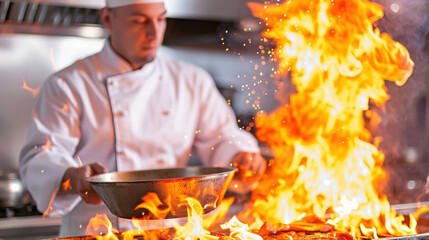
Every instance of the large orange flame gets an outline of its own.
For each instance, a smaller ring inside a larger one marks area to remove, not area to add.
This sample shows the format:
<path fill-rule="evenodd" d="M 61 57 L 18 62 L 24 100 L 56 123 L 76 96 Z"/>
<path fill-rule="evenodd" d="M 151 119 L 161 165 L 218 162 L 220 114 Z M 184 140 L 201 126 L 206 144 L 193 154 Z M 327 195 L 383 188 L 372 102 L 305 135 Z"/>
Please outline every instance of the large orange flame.
<path fill-rule="evenodd" d="M 220 202 L 216 209 L 208 214 L 204 215 L 205 209 L 197 199 L 191 197 L 181 196 L 181 205 L 186 207 L 188 214 L 187 221 L 182 226 L 177 222 L 173 222 L 173 229 L 166 228 L 149 230 L 150 222 L 151 217 L 133 218 L 132 223 L 135 229 L 127 230 L 121 233 L 113 227 L 111 222 L 104 213 L 103 215 L 97 214 L 95 217 L 91 218 L 87 227 L 86 234 L 91 235 L 97 239 L 110 239 L 108 240 L 118 239 L 119 234 L 124 240 L 131 239 L 138 237 L 143 237 L 143 239 L 171 239 L 172 235 L 176 239 L 214 240 L 219 239 L 219 235 L 223 235 L 219 233 L 213 233 L 209 231 L 215 224 L 219 224 L 219 220 L 223 223 L 228 210 L 235 199 L 231 197 Z M 149 193 L 143 197 L 143 202 L 134 209 L 145 208 L 149 210 L 151 214 L 157 218 L 161 218 L 169 212 L 171 206 L 169 205 L 166 211 L 158 207 L 170 204 L 171 195 L 167 197 L 166 204 L 161 201 L 156 193 Z M 229 228 L 235 231 L 240 231 L 239 235 L 253 235 L 245 232 L 249 229 L 246 224 L 241 224 L 239 229 L 235 221 L 239 220 L 233 218 L 234 223 L 223 226 L 224 229 Z M 249 240 L 256 238 L 248 238 Z"/>
<path fill-rule="evenodd" d="M 166 199 L 165 204 L 161 201 L 156 193 L 150 192 L 142 198 L 143 202 L 139 204 L 139 205 L 135 207 L 135 211 L 137 209 L 143 208 L 149 210 L 149 211 L 155 218 L 156 219 L 164 219 L 170 211 L 171 207 L 171 196 L 170 196 Z M 145 216 L 142 217 L 145 218 Z"/>
<path fill-rule="evenodd" d="M 176 223 L 174 227 L 176 231 L 175 238 L 176 239 L 202 240 L 217 240 L 219 237 L 212 236 L 208 230 L 203 227 L 203 221 L 202 217 L 204 210 L 199 201 L 193 198 L 186 198 L 182 204 L 188 206 L 188 220 L 185 225 L 182 226 Z"/>
<path fill-rule="evenodd" d="M 278 63 L 278 76 L 289 71 L 297 93 L 290 95 L 290 104 L 283 106 L 268 116 L 264 112 L 256 118 L 257 135 L 260 140 L 269 144 L 276 154 L 275 159 L 270 164 L 269 174 L 264 179 L 253 196 L 256 200 L 253 206 L 253 213 L 256 217 L 271 221 L 288 223 L 303 215 L 331 216 L 332 222 L 340 229 L 359 235 L 361 229 L 369 229 L 375 226 L 378 234 L 406 235 L 416 233 L 415 228 L 404 225 L 403 217 L 391 212 L 389 203 L 386 197 L 378 192 L 375 184 L 386 175 L 381 167 L 385 157 L 377 148 L 378 139 L 372 137 L 365 125 L 364 113 L 369 110 L 370 101 L 380 107 L 388 98 L 383 80 L 393 81 L 398 85 L 403 85 L 411 74 L 414 65 L 406 49 L 388 35 L 380 32 L 374 23 L 383 16 L 382 6 L 365 0 L 318 0 L 308 1 L 290 0 L 280 4 L 249 4 L 255 16 L 265 21 L 267 29 L 263 36 L 275 42 L 276 48 L 271 50 L 272 59 Z M 374 231 L 367 231 L 371 237 Z"/>
<path fill-rule="evenodd" d="M 119 239 L 116 234 L 119 231 L 112 227 L 112 224 L 108 218 L 106 214 L 97 214 L 95 217 L 91 218 L 87 227 L 86 232 L 87 235 L 98 234 L 93 236 L 95 236 L 97 240 L 117 240 Z"/>
<path fill-rule="evenodd" d="M 61 188 L 66 191 L 71 190 L 72 190 L 72 187 L 70 183 L 71 179 L 72 178 L 68 178 L 65 182 L 62 183 Z"/>

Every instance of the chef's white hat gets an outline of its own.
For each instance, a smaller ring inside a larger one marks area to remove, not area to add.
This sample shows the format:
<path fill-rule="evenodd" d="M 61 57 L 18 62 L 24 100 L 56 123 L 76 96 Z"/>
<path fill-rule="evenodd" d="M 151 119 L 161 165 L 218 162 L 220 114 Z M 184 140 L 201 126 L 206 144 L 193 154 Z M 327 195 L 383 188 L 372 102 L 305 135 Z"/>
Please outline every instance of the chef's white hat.
<path fill-rule="evenodd" d="M 164 0 L 106 0 L 106 7 L 111 8 L 119 7 L 129 5 L 143 3 L 151 3 L 164 2 Z"/>

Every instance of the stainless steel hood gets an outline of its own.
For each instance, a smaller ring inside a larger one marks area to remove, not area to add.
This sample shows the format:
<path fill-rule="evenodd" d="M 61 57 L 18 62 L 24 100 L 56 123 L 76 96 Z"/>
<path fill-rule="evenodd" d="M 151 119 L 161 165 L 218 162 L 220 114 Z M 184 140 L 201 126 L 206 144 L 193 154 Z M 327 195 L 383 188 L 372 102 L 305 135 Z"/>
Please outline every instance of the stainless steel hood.
<path fill-rule="evenodd" d="M 168 16 L 174 18 L 195 19 L 208 20 L 239 21 L 251 17 L 251 13 L 246 4 L 248 2 L 259 2 L 263 4 L 264 0 L 166 0 L 166 7 L 168 12 Z"/>
<path fill-rule="evenodd" d="M 265 0 L 165 0 L 166 7 L 168 11 L 168 17 L 175 18 L 191 19 L 214 20 L 236 20 L 250 16 L 250 11 L 246 8 L 246 3 L 250 1 L 263 3 Z M 99 9 L 103 7 L 105 0 L 8 0 L 12 2 L 29 2 L 59 6 L 65 6 L 82 8 Z"/>
<path fill-rule="evenodd" d="M 99 17 L 99 9 L 104 7 L 104 0 L 0 0 L 0 33 L 28 33 L 62 35 L 70 35 L 86 37 L 93 37 L 97 38 L 106 36 L 106 32 L 102 26 Z M 247 0 L 166 0 L 167 18 L 204 21 L 231 22 L 238 22 L 243 19 L 247 19 L 251 17 L 250 11 L 246 5 Z M 253 0 L 259 2 L 263 0 Z"/>
<path fill-rule="evenodd" d="M 96 6 L 88 4 L 90 0 L 85 5 L 77 3 L 82 1 L 65 1 L 50 1 L 18 1 L 2 0 L 0 3 L 0 34 L 15 33 L 28 33 L 54 35 L 65 35 L 87 37 L 97 38 L 106 36 L 106 32 L 100 23 L 99 16 L 99 10 Z"/>

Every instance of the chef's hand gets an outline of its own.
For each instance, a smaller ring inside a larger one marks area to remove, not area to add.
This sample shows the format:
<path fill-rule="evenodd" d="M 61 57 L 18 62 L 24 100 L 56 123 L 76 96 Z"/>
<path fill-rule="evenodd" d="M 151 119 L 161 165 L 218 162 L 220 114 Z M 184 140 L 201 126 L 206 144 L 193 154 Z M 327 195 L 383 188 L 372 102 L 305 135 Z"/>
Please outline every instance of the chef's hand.
<path fill-rule="evenodd" d="M 60 194 L 79 194 L 86 203 L 93 204 L 98 204 L 102 202 L 102 201 L 97 194 L 90 184 L 86 179 L 91 176 L 108 172 L 106 168 L 102 164 L 98 163 L 94 163 L 85 165 L 78 168 L 74 168 L 74 167 L 67 169 L 63 177 L 62 184 L 60 190 Z"/>
<path fill-rule="evenodd" d="M 244 194 L 252 190 L 257 184 L 260 179 L 263 175 L 267 167 L 267 161 L 258 153 L 239 152 L 241 153 L 236 154 L 232 161 L 230 165 L 238 169 L 234 176 L 234 177 L 229 186 L 230 190 L 237 193 Z"/>

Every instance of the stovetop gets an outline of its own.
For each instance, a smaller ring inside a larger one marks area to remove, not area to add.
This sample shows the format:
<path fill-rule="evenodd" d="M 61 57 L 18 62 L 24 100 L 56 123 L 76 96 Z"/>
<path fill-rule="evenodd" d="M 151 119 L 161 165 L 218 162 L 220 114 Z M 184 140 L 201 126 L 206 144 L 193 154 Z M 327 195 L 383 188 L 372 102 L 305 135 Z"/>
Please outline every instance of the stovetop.
<path fill-rule="evenodd" d="M 21 207 L 9 208 L 0 208 L 0 219 L 5 218 L 16 217 L 33 216 L 42 215 L 37 209 L 35 205 L 29 204 Z"/>
<path fill-rule="evenodd" d="M 16 208 L 0 208 L 0 239 L 15 240 L 25 240 L 44 239 L 53 238 L 58 236 L 59 228 L 61 224 L 61 217 L 43 217 L 41 213 L 37 211 L 36 206 L 30 204 L 22 207 Z"/>
<path fill-rule="evenodd" d="M 56 239 L 61 223 L 61 217 L 44 217 L 39 213 L 34 205 L 28 205 L 22 208 L 6 208 L 0 209 L 0 238 L 11 240 L 49 239 Z M 421 219 L 420 217 L 418 226 L 421 234 L 400 237 L 382 238 L 385 240 L 414 240 L 429 239 L 429 214 L 425 214 Z M 408 214 L 415 211 L 420 206 L 424 205 L 428 206 L 429 202 L 419 202 L 421 203 L 416 203 L 392 205 L 392 208 L 396 209 L 398 213 L 404 214 Z M 84 237 L 68 238 L 66 239 L 84 239 L 89 240 L 96 239 L 89 236 Z M 238 212 L 242 205 L 233 205 L 233 208 Z"/>

